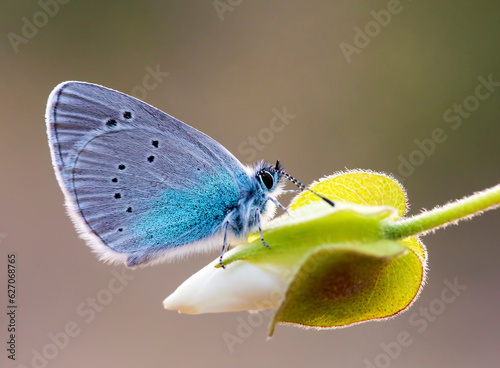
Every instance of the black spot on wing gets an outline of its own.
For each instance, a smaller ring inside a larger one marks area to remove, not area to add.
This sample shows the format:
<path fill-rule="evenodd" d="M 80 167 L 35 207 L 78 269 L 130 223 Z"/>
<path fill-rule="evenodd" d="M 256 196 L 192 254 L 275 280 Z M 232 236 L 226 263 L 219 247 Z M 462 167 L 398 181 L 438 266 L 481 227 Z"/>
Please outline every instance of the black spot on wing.
<path fill-rule="evenodd" d="M 106 123 L 107 126 L 111 128 L 111 127 L 115 127 L 117 125 L 117 121 L 113 119 L 109 119 Z"/>

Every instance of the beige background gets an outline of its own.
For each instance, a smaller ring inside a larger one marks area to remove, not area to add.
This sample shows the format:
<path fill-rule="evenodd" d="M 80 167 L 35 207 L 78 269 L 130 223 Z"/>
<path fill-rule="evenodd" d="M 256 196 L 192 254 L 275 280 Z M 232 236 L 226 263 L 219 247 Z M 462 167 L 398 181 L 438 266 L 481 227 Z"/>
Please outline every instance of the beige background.
<path fill-rule="evenodd" d="M 411 213 L 457 198 L 500 182 L 500 88 L 481 104 L 456 131 L 442 118 L 445 111 L 474 93 L 480 74 L 500 81 L 500 5 L 493 1 L 401 1 L 402 11 L 348 63 L 339 48 L 341 42 L 353 43 L 354 27 L 362 28 L 373 19 L 369 11 L 386 9 L 387 1 L 243 1 L 219 18 L 211 1 L 68 1 L 16 54 L 6 36 L 10 31 L 21 35 L 22 17 L 30 19 L 42 8 L 34 1 L 3 1 L 0 10 L 1 39 L 0 44 L 0 233 L 8 235 L 0 245 L 1 367 L 32 366 L 33 349 L 39 352 L 50 342 L 48 334 L 59 332 L 72 320 L 80 330 L 47 366 L 51 367 L 200 367 L 365 367 L 364 359 L 374 362 L 383 351 L 380 344 L 393 342 L 401 331 L 408 331 L 413 342 L 389 363 L 391 367 L 495 367 L 500 364 L 499 223 L 498 211 L 426 237 L 430 261 L 428 284 L 411 311 L 384 323 L 369 323 L 345 329 L 318 332 L 285 326 L 279 327 L 272 341 L 266 341 L 268 317 L 231 354 L 223 340 L 224 333 L 237 334 L 239 319 L 248 320 L 248 313 L 190 316 L 164 311 L 160 302 L 183 280 L 217 255 L 193 257 L 186 261 L 127 272 L 135 277 L 88 325 L 76 308 L 108 287 L 114 267 L 100 263 L 77 236 L 63 208 L 63 197 L 53 174 L 45 132 L 44 109 L 51 88 L 65 80 L 82 80 L 97 83 L 128 93 L 142 82 L 148 66 L 170 73 L 144 100 L 214 137 L 245 163 L 249 156 L 237 147 L 269 126 L 275 108 L 285 107 L 296 117 L 259 152 L 259 158 L 281 160 L 290 173 L 307 182 L 345 168 L 363 168 L 398 174 L 399 155 L 408 158 L 416 148 L 414 140 L 429 138 L 434 128 L 442 128 L 448 137 L 405 181 L 412 207 Z M 6 265 L 8 252 L 18 253 L 18 359 L 14 364 L 6 359 Z M 408 322 L 412 314 L 432 304 L 444 288 L 443 280 L 456 278 L 468 288 L 420 333 Z"/>

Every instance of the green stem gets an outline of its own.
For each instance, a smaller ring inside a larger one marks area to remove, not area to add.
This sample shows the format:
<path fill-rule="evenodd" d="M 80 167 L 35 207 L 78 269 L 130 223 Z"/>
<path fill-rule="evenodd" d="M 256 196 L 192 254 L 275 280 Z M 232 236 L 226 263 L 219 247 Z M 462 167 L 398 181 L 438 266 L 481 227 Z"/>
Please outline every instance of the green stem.
<path fill-rule="evenodd" d="M 441 227 L 445 226 L 456 221 L 477 215 L 484 211 L 492 209 L 500 205 L 500 184 L 493 187 L 474 194 L 468 197 L 449 203 L 445 205 L 409 218 L 394 222 L 389 222 L 382 226 L 382 230 L 384 238 L 393 239 L 400 239 L 416 235 Z"/>

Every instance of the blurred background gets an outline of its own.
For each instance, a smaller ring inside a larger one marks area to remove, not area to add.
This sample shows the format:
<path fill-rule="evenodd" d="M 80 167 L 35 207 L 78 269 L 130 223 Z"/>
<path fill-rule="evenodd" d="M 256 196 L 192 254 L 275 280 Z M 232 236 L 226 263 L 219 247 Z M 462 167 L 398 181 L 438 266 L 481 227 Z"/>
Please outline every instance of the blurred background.
<path fill-rule="evenodd" d="M 242 335 L 242 321 L 248 321 L 248 313 L 188 316 L 162 310 L 162 301 L 188 276 L 216 257 L 217 253 L 134 271 L 127 270 L 123 289 L 109 298 L 109 283 L 123 268 L 101 264 L 76 234 L 63 206 L 63 196 L 53 173 L 45 130 L 44 113 L 48 94 L 59 83 L 69 79 L 96 83 L 134 95 L 201 130 L 223 144 L 244 163 L 279 158 L 290 173 L 306 183 L 339 170 L 359 168 L 394 173 L 407 187 L 412 214 L 500 183 L 500 164 L 500 3 L 491 1 L 264 1 L 258 0 L 152 1 L 2 1 L 0 15 L 1 124 L 0 137 L 0 299 L 1 311 L 0 342 L 8 339 L 6 312 L 7 254 L 17 253 L 18 327 L 16 362 L 9 360 L 2 345 L 1 367 L 135 367 L 139 366 L 312 367 L 496 367 L 500 365 L 499 224 L 499 210 L 424 237 L 429 253 L 428 282 L 420 298 L 408 312 L 386 322 L 371 322 L 341 330 L 315 331 L 279 325 L 273 340 L 266 341 L 268 316 Z M 453 302 L 423 318 L 424 308 L 435 307 L 447 280 L 467 286 Z M 389 355 L 384 350 L 403 330 L 409 333 L 413 343 Z M 69 325 L 78 328 L 77 336 L 59 340 L 60 347 L 54 350 L 52 339 Z M 409 321 L 414 314 L 429 321 L 422 332 Z M 477 87 L 490 76 L 497 86 Z M 230 334 L 239 338 L 232 346 L 224 341 Z M 272 118 L 287 112 L 286 122 Z M 97 297 L 106 304 L 89 305 Z"/>

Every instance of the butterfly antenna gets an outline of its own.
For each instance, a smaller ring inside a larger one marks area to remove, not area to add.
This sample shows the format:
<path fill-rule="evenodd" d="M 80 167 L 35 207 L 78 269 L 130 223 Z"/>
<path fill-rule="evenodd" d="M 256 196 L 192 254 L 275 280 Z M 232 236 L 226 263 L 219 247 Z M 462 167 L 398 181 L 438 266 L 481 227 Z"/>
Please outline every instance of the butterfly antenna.
<path fill-rule="evenodd" d="M 332 206 L 332 207 L 335 206 L 334 202 L 327 198 L 312 190 L 303 184 L 295 178 L 287 173 L 285 172 L 283 168 L 279 167 L 279 162 L 278 160 L 276 167 L 277 171 L 283 175 L 297 186 L 302 191 L 306 190 L 312 193 L 320 198 Z"/>

